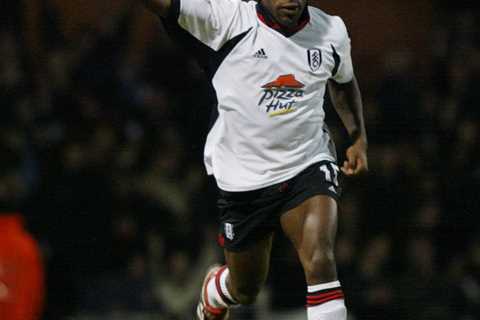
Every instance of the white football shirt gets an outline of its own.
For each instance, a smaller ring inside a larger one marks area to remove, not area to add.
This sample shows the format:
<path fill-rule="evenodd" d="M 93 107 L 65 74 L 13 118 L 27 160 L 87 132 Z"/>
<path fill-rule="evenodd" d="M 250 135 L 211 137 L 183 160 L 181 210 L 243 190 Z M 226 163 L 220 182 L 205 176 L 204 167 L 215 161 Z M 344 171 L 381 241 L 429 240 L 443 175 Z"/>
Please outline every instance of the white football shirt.
<path fill-rule="evenodd" d="M 345 83 L 354 79 L 350 50 L 350 42 L 345 25 L 339 17 L 329 15 L 314 7 L 307 6 L 299 26 L 293 34 L 282 32 L 262 6 L 254 1 L 246 2 L 238 0 L 174 0 L 172 11 L 178 25 L 209 48 L 218 61 L 211 73 L 212 83 L 218 103 L 218 117 L 208 135 L 204 153 L 204 159 L 207 172 L 214 175 L 219 188 L 228 191 L 244 191 L 258 189 L 290 179 L 312 164 L 322 160 L 336 161 L 334 147 L 325 125 L 323 105 L 327 81 L 332 79 L 339 83 Z"/>

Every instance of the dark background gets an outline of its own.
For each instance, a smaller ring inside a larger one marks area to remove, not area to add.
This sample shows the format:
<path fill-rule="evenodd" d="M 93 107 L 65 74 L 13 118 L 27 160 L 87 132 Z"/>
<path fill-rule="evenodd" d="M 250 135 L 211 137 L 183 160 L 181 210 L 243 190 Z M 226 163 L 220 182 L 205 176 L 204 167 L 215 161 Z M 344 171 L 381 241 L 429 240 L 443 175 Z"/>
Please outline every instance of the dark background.
<path fill-rule="evenodd" d="M 203 172 L 202 153 L 211 110 L 205 77 L 190 55 L 170 41 L 158 20 L 133 1 L 55 0 L 6 1 L 0 13 L 0 175 L 17 180 L 18 198 L 14 209 L 26 215 L 28 227 L 41 245 L 47 272 L 47 295 L 44 319 L 150 319 L 149 314 L 157 314 L 162 319 L 190 319 L 206 265 L 222 259 L 215 242 L 216 232 L 215 185 Z M 480 13 L 466 1 L 314 1 L 321 9 L 343 16 L 352 38 L 354 63 L 363 93 L 370 144 L 369 155 L 371 173 L 366 177 L 345 181 L 344 195 L 340 205 L 340 227 L 337 239 L 337 262 L 352 319 L 457 319 L 461 320 L 480 319 L 480 238 L 479 234 L 480 158 Z M 272 258 L 270 280 L 256 307 L 239 309 L 235 319 L 280 319 L 279 314 L 295 313 L 303 308 L 305 291 L 303 275 L 292 248 L 282 235 L 278 235 Z M 349 142 L 336 116 L 327 105 L 328 123 L 333 130 L 341 159 Z"/>

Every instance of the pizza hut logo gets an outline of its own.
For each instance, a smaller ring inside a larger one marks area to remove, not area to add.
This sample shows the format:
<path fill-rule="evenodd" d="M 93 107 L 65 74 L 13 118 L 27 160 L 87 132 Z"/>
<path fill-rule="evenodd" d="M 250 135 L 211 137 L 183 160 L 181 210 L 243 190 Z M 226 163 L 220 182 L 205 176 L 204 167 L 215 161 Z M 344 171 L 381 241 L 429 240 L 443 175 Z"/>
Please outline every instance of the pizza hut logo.
<path fill-rule="evenodd" d="M 266 112 L 271 116 L 279 115 L 293 112 L 297 109 L 295 106 L 299 98 L 304 97 L 304 84 L 297 80 L 293 74 L 279 76 L 278 78 L 262 86 L 263 91 L 260 99 L 258 105 L 264 107 Z"/>

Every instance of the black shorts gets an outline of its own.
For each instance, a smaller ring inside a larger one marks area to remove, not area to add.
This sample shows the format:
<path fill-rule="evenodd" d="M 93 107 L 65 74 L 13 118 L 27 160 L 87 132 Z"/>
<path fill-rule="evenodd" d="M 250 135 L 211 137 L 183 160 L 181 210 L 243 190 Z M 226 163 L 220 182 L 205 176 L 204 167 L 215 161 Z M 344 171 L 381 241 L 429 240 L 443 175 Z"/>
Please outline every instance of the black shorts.
<path fill-rule="evenodd" d="M 332 161 L 321 161 L 308 167 L 293 178 L 281 183 L 260 189 L 243 192 L 229 192 L 219 189 L 219 198 L 217 203 L 220 213 L 220 220 L 221 224 L 219 238 L 220 245 L 230 251 L 240 251 L 247 248 L 252 244 L 269 235 L 279 227 L 279 219 L 282 214 L 298 206 L 307 199 L 316 195 L 327 195 L 338 201 L 341 191 L 338 181 L 339 177 L 339 167 Z"/>

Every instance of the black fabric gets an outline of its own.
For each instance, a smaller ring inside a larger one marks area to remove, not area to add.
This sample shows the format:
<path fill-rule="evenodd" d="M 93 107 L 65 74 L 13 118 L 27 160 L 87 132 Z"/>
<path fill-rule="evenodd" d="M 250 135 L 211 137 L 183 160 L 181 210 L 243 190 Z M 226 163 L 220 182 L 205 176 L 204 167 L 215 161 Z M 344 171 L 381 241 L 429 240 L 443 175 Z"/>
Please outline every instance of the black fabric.
<path fill-rule="evenodd" d="M 242 33 L 236 36 L 229 40 L 216 52 L 212 50 L 213 52 L 209 60 L 209 63 L 207 73 L 210 81 L 212 80 L 219 67 L 225 59 L 230 53 L 237 45 L 248 33 L 253 28 L 249 28 L 249 29 Z"/>
<path fill-rule="evenodd" d="M 206 73 L 209 81 L 211 81 L 222 62 L 235 47 L 247 34 L 252 28 L 251 28 L 229 40 L 217 51 L 214 50 L 201 42 L 178 24 L 178 20 L 180 12 L 180 0 L 172 0 L 172 4 L 168 16 L 161 19 L 169 35 L 179 47 L 183 49 L 187 54 L 195 59 Z"/>
<path fill-rule="evenodd" d="M 220 233 L 221 242 L 228 251 L 242 251 L 258 241 L 266 237 L 279 228 L 279 219 L 282 214 L 296 207 L 306 200 L 316 195 L 327 195 L 338 201 L 342 189 L 333 182 L 327 181 L 327 176 L 320 168 L 329 171 L 329 176 L 333 177 L 339 174 L 331 161 L 322 161 L 312 165 L 290 180 L 257 190 L 242 192 L 230 192 L 219 189 L 219 198 L 217 203 L 220 213 L 221 228 Z"/>
<path fill-rule="evenodd" d="M 251 28 L 246 31 L 240 34 L 226 42 L 219 51 L 216 52 L 212 50 L 213 52 L 208 60 L 208 66 L 206 70 L 207 76 L 209 80 L 212 92 L 215 92 L 211 82 L 215 74 L 222 63 L 225 59 L 236 46 L 248 33 L 252 28 Z M 218 111 L 217 104 L 218 106 L 218 101 L 215 93 L 215 104 L 212 109 L 209 128 L 211 129 L 215 123 L 218 117 Z"/>
<path fill-rule="evenodd" d="M 178 23 L 178 18 L 180 6 L 180 0 L 173 0 L 171 9 L 167 18 L 161 18 L 164 26 L 169 36 L 179 48 L 192 58 L 197 61 L 197 62 L 203 70 L 208 70 L 210 57 L 215 54 L 214 50 L 205 45 L 180 26 Z"/>
<path fill-rule="evenodd" d="M 200 66 L 204 71 L 207 76 L 210 90 L 209 95 L 212 100 L 212 107 L 209 126 L 209 130 L 212 128 L 218 117 L 218 102 L 214 88 L 211 82 L 222 62 L 236 46 L 248 33 L 253 28 L 251 28 L 229 40 L 217 51 L 212 49 L 197 39 L 184 29 L 178 24 L 178 19 L 180 12 L 180 0 L 172 0 L 172 5 L 168 17 L 162 19 L 163 24 L 169 35 L 180 48 L 184 50 L 185 53 L 193 58 Z"/>
<path fill-rule="evenodd" d="M 334 46 L 332 44 L 331 46 L 333 54 L 334 62 L 334 67 L 332 71 L 332 77 L 334 77 L 337 73 L 339 68 L 340 62 L 340 57 L 337 52 Z"/>

